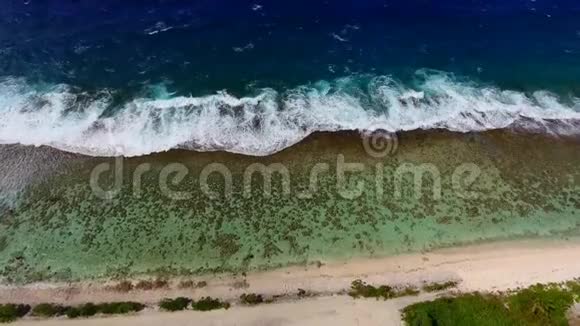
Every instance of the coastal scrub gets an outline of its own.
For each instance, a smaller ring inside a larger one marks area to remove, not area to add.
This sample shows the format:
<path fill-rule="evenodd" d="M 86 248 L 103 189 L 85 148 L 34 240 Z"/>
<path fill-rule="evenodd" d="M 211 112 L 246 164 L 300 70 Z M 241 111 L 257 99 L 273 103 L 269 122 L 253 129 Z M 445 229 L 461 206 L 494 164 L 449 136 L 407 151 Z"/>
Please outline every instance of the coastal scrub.
<path fill-rule="evenodd" d="M 434 292 L 443 291 L 452 288 L 456 287 L 459 283 L 456 281 L 446 281 L 448 282 L 438 283 L 433 283 L 427 284 L 422 287 L 423 290 L 427 292 Z"/>
<path fill-rule="evenodd" d="M 24 317 L 30 310 L 31 306 L 24 304 L 0 304 L 0 322 L 5 323 L 15 321 L 16 319 Z"/>
<path fill-rule="evenodd" d="M 247 294 L 242 294 L 240 297 L 241 303 L 247 305 L 255 305 L 260 304 L 264 302 L 263 296 L 260 294 L 251 293 Z"/>
<path fill-rule="evenodd" d="M 578 298 L 575 292 L 578 288 L 578 282 L 569 282 L 565 285 L 561 284 L 535 285 L 529 288 L 506 294 L 487 294 L 477 293 L 463 294 L 453 297 L 440 298 L 433 301 L 417 303 L 403 309 L 403 318 L 408 326 L 439 325 L 457 326 L 464 325 L 478 326 L 513 325 L 561 326 L 568 325 L 566 313 Z"/>
<path fill-rule="evenodd" d="M 202 311 L 206 311 L 220 309 L 229 309 L 230 305 L 228 302 L 221 301 L 220 299 L 215 299 L 211 297 L 204 297 L 198 301 L 196 301 L 192 302 L 192 308 L 193 310 Z"/>
<path fill-rule="evenodd" d="M 172 299 L 168 298 L 164 299 L 159 303 L 160 309 L 164 310 L 165 311 L 176 311 L 185 310 L 189 304 L 192 300 L 188 298 L 182 297 L 177 297 L 179 298 Z"/>
<path fill-rule="evenodd" d="M 67 308 L 61 305 L 49 303 L 43 303 L 36 305 L 32 310 L 32 315 L 35 316 L 39 317 L 48 318 L 58 316 L 65 314 Z"/>
<path fill-rule="evenodd" d="M 398 288 L 394 288 L 390 286 L 386 285 L 382 285 L 378 287 L 373 286 L 366 283 L 361 280 L 354 280 L 351 285 L 351 289 L 348 294 L 354 298 L 375 298 L 390 299 L 405 296 L 413 296 L 419 294 L 419 290 L 413 287 Z"/>

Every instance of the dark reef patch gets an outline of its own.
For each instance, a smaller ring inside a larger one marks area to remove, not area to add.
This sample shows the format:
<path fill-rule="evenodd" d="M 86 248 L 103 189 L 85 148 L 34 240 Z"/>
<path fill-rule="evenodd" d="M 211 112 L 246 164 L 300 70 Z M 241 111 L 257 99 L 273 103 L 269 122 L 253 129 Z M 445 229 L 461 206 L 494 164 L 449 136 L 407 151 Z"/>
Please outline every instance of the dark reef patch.
<path fill-rule="evenodd" d="M 54 170 L 53 160 L 46 170 L 36 161 L 40 177 L 29 182 L 14 202 L 9 215 L 3 214 L 0 228 L 0 274 L 6 282 L 17 283 L 50 280 L 73 280 L 104 277 L 123 278 L 143 274 L 162 276 L 244 271 L 358 256 L 387 255 L 482 241 L 515 237 L 573 235 L 578 231 L 580 198 L 579 140 L 497 130 L 483 133 L 459 134 L 442 131 L 417 131 L 398 135 L 398 150 L 379 159 L 367 154 L 358 132 L 317 133 L 297 145 L 271 156 L 255 157 L 219 152 L 196 152 L 179 150 L 122 160 L 122 174 L 114 175 L 115 158 L 99 158 L 68 154 L 44 147 L 11 146 L 11 154 L 24 156 L 41 151 L 45 157 L 57 157 L 61 168 Z M 91 175 L 101 163 L 110 168 L 94 180 L 102 193 L 91 188 Z M 340 173 L 339 166 L 356 162 L 360 168 Z M 10 173 L 26 173 L 30 166 L 25 162 Z M 112 189 L 116 189 L 107 200 L 102 195 Z M 181 168 L 186 172 L 179 181 Z"/>

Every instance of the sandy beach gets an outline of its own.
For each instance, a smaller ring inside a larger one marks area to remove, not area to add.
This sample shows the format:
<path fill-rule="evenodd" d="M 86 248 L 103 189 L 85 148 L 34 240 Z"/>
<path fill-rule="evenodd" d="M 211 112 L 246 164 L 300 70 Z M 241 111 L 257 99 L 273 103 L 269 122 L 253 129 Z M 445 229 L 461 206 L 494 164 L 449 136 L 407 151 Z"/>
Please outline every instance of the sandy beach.
<path fill-rule="evenodd" d="M 70 304 L 88 302 L 130 300 L 153 304 L 165 297 L 186 296 L 196 298 L 211 296 L 234 301 L 243 293 L 259 293 L 269 297 L 277 296 L 276 302 L 253 307 L 235 305 L 227 311 L 163 313 L 149 309 L 135 316 L 81 320 L 22 320 L 18 324 L 51 325 L 158 325 L 165 322 L 174 325 L 318 325 L 324 323 L 340 325 L 388 325 L 400 323 L 399 310 L 410 303 L 427 300 L 439 295 L 424 293 L 416 297 L 407 297 L 385 301 L 353 299 L 344 294 L 354 279 L 361 279 L 371 284 L 406 285 L 420 286 L 425 283 L 452 280 L 460 282 L 456 290 L 463 291 L 500 291 L 528 286 L 537 283 L 558 282 L 573 279 L 580 275 L 580 261 L 574 259 L 580 252 L 580 241 L 568 240 L 523 240 L 483 244 L 385 258 L 352 260 L 347 262 L 333 262 L 311 267 L 295 267 L 250 274 L 245 277 L 236 277 L 224 275 L 195 279 L 208 281 L 208 285 L 204 288 L 183 290 L 171 287 L 167 289 L 121 293 L 108 290 L 104 283 L 62 284 L 38 284 L 16 288 L 6 287 L 1 290 L 0 301 L 29 303 L 58 302 Z M 312 294 L 311 298 L 297 298 L 298 288 Z"/>
<path fill-rule="evenodd" d="M 166 1 L 26 1 L 7 1 L 0 13 L 0 324 L 41 325 L 344 325 L 555 326 L 580 323 L 580 202 L 580 1 L 344 1 Z"/>

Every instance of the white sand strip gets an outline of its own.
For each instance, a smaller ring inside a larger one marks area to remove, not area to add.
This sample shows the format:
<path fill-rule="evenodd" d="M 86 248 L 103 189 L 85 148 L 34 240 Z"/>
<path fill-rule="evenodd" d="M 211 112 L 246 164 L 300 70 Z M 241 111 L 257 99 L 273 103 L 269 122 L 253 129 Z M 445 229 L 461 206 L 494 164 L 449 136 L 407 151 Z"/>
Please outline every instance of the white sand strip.
<path fill-rule="evenodd" d="M 121 293 L 106 291 L 94 284 L 77 285 L 76 289 L 67 291 L 61 288 L 33 287 L 5 289 L 0 291 L 0 300 L 4 302 L 27 302 L 56 301 L 70 303 L 105 301 L 132 300 L 153 303 L 161 298 L 183 295 L 195 298 L 208 295 L 228 299 L 237 298 L 240 294 L 253 292 L 267 295 L 296 294 L 299 288 L 312 292 L 328 293 L 328 296 L 249 307 L 235 306 L 227 311 L 163 313 L 154 311 L 143 312 L 137 316 L 83 320 L 53 320 L 41 321 L 23 320 L 16 324 L 53 325 L 232 325 L 388 325 L 399 324 L 399 309 L 410 303 L 432 298 L 431 294 L 386 301 L 366 300 L 354 300 L 347 296 L 334 296 L 330 295 L 348 289 L 352 281 L 359 278 L 373 284 L 401 285 L 406 284 L 420 286 L 425 282 L 452 280 L 460 280 L 459 290 L 464 291 L 488 291 L 512 289 L 537 283 L 558 282 L 573 279 L 580 276 L 580 242 L 576 239 L 567 241 L 515 241 L 445 249 L 426 253 L 374 259 L 359 259 L 340 263 L 336 262 L 317 267 L 302 268 L 295 267 L 249 275 L 245 278 L 250 287 L 243 289 L 235 289 L 232 284 L 240 279 L 224 276 L 208 279 L 209 285 L 204 289 L 136 291 Z"/>

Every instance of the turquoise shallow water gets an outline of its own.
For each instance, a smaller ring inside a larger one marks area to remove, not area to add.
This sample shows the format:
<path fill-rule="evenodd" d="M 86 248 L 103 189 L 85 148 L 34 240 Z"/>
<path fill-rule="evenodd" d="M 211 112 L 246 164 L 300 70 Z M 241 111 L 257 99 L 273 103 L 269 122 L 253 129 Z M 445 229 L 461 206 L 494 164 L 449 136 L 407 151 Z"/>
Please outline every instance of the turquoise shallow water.
<path fill-rule="evenodd" d="M 440 132 L 402 133 L 385 157 L 375 158 L 364 147 L 360 137 L 354 134 L 318 134 L 292 148 L 269 157 L 253 157 L 223 153 L 202 153 L 179 151 L 123 160 L 123 175 L 118 193 L 110 199 L 102 199 L 91 187 L 91 173 L 102 163 L 115 164 L 114 158 L 91 158 L 62 153 L 46 148 L 11 147 L 12 158 L 20 156 L 19 174 L 28 175 L 27 164 L 36 164 L 35 177 L 10 208 L 4 209 L 0 227 L 0 273 L 7 282 L 25 282 L 45 280 L 71 280 L 139 275 L 173 275 L 247 271 L 281 266 L 355 257 L 374 257 L 476 242 L 521 237 L 565 237 L 578 234 L 580 215 L 579 154 L 577 141 L 498 131 L 479 134 L 455 134 Z M 287 170 L 289 192 L 284 191 L 284 178 L 273 172 L 270 196 L 264 195 L 265 178 L 257 173 L 246 184 L 249 167 L 256 163 L 268 165 L 279 163 Z M 206 189 L 200 186 L 200 176 L 209 164 L 231 174 L 231 192 L 226 192 L 223 179 L 217 172 L 209 175 Z M 338 172 L 341 158 L 347 163 L 358 163 L 362 171 L 345 173 L 344 180 Z M 114 174 L 104 172 L 95 184 L 107 191 L 114 183 Z M 180 182 L 174 182 L 177 172 L 166 173 L 180 164 L 188 171 Z M 327 164 L 328 172 L 314 173 L 316 164 Z M 217 198 L 208 197 L 208 189 L 215 192 Z"/>
<path fill-rule="evenodd" d="M 13 1 L 0 5 L 0 276 L 7 283 L 156 275 L 172 275 L 246 271 L 335 259 L 389 255 L 476 242 L 521 237 L 565 237 L 578 234 L 580 195 L 579 140 L 559 137 L 580 134 L 580 7 L 577 1 L 486 1 L 424 0 L 304 1 L 155 0 L 141 1 Z M 366 144 L 354 130 L 390 136 L 386 131 L 399 132 L 398 138 L 366 138 Z"/>

